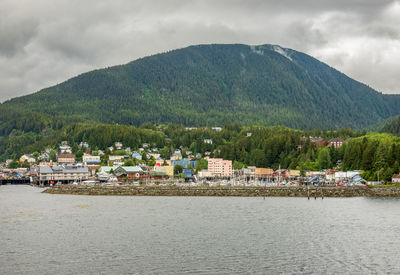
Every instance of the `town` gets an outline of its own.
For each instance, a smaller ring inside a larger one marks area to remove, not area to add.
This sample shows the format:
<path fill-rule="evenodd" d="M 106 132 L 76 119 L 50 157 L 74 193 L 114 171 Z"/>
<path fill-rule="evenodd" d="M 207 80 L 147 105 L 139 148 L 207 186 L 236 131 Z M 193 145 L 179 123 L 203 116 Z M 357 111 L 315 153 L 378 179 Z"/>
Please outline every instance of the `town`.
<path fill-rule="evenodd" d="M 231 160 L 211 157 L 214 153 L 205 151 L 204 155 L 197 153 L 192 153 L 189 149 L 181 146 L 173 151 L 169 159 L 162 158 L 159 148 L 152 147 L 146 142 L 137 150 L 133 150 L 129 147 L 124 147 L 123 143 L 118 141 L 111 146 L 102 150 L 91 150 L 88 142 L 80 142 L 79 146 L 84 152 L 79 160 L 72 152 L 72 148 L 67 141 L 63 141 L 56 150 L 47 147 L 41 154 L 23 154 L 18 161 L 8 160 L 0 166 L 0 179 L 2 184 L 13 183 L 25 183 L 40 186 L 52 186 L 58 184 L 114 185 L 131 184 L 142 185 L 213 186 L 296 186 L 300 185 L 331 186 L 340 186 L 344 187 L 353 186 L 378 185 L 384 184 L 384 181 L 366 181 L 361 177 L 362 170 L 346 171 L 341 171 L 333 169 L 325 169 L 318 171 L 305 171 L 290 169 L 274 169 L 263 167 L 250 166 L 234 169 Z M 307 140 L 316 145 L 325 142 L 325 146 L 339 147 L 348 140 L 334 138 L 328 144 L 320 137 L 302 137 L 303 142 Z M 400 183 L 400 175 L 395 173 L 392 177 L 392 184 Z M 204 143 L 208 144 L 212 143 L 212 139 L 204 139 Z M 220 127 L 216 127 L 212 130 L 220 131 Z M 246 134 L 251 137 L 251 132 Z M 17 163 L 19 167 L 14 167 Z"/>

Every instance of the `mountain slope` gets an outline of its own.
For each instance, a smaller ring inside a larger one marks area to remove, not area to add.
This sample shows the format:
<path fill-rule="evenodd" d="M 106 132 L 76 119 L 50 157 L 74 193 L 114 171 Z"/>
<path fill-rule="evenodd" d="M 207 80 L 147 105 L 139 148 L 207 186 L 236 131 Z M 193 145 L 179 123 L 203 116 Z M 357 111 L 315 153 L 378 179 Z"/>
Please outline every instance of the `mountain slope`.
<path fill-rule="evenodd" d="M 389 119 L 387 121 L 382 128 L 382 130 L 380 131 L 384 132 L 391 133 L 395 135 L 400 135 L 400 115 L 397 116 Z"/>
<path fill-rule="evenodd" d="M 76 115 L 86 119 L 107 123 L 114 123 L 138 125 L 144 122 L 165 123 L 173 122 L 188 125 L 219 125 L 229 122 L 238 122 L 246 124 L 281 125 L 298 128 L 338 128 L 343 127 L 360 128 L 373 124 L 400 113 L 400 96 L 383 95 L 309 56 L 299 52 L 272 45 L 252 46 L 238 45 L 205 45 L 193 46 L 136 60 L 128 64 L 89 72 L 78 76 L 58 85 L 40 91 L 34 94 L 13 99 L 4 103 L 0 108 L 16 108 L 60 116 Z"/>

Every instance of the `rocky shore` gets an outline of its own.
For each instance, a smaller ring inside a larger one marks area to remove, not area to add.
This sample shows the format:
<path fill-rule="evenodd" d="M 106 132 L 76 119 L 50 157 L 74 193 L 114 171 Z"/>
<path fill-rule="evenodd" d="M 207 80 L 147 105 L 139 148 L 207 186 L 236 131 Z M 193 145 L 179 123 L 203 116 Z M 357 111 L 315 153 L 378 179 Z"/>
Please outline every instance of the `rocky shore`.
<path fill-rule="evenodd" d="M 400 187 L 381 187 L 377 188 L 361 187 L 309 187 L 304 186 L 298 187 L 222 187 L 196 186 L 139 186 L 124 185 L 120 186 L 99 186 L 77 185 L 58 185 L 46 189 L 42 193 L 57 194 L 90 195 L 106 195 L 129 196 L 227 196 L 250 197 L 264 197 L 262 196 L 272 197 L 337 197 L 400 197 Z"/>

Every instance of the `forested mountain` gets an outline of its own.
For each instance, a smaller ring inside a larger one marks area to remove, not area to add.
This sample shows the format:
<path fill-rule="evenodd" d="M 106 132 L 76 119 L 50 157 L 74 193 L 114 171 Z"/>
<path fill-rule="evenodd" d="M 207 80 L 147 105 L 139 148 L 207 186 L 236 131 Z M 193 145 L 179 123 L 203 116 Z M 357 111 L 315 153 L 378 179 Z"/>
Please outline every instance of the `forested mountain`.
<path fill-rule="evenodd" d="M 400 135 L 400 115 L 398 116 L 397 116 L 388 120 L 384 126 L 383 125 L 382 132 L 384 132 L 391 133 L 396 135 Z"/>
<path fill-rule="evenodd" d="M 235 44 L 236 45 L 199 45 L 139 59 L 128 64 L 89 72 L 78 76 L 58 85 L 45 89 L 33 94 L 9 100 L 0 106 L 0 113 L 8 111 L 14 113 L 25 110 L 35 115 L 52 119 L 56 116 L 58 122 L 47 121 L 51 127 L 63 124 L 63 118 L 74 115 L 74 120 L 81 121 L 88 120 L 105 123 L 115 123 L 139 126 L 142 122 L 165 123 L 180 123 L 188 126 L 221 125 L 230 122 L 239 122 L 245 125 L 283 125 L 295 128 L 309 129 L 320 128 L 325 129 L 346 127 L 361 128 L 384 120 L 400 113 L 400 96 L 381 94 L 365 85 L 353 80 L 325 64 L 303 53 L 273 45 L 251 46 Z M 0 121 L 2 125 L 10 121 Z"/>

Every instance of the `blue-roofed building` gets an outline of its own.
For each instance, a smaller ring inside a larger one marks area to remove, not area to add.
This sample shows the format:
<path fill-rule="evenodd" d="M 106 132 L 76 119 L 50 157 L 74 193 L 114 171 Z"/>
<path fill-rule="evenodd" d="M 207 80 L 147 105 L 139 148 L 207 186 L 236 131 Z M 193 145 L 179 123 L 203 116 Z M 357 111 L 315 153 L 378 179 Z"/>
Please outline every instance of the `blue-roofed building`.
<path fill-rule="evenodd" d="M 184 168 L 188 168 L 189 164 L 191 164 L 193 169 L 197 168 L 196 167 L 197 161 L 195 160 L 184 159 L 180 160 L 174 160 L 173 163 L 174 168 L 176 165 L 180 165 L 184 167 Z"/>
<path fill-rule="evenodd" d="M 139 153 L 135 152 L 132 154 L 132 158 L 134 158 L 138 160 L 142 160 L 142 157 Z"/>

